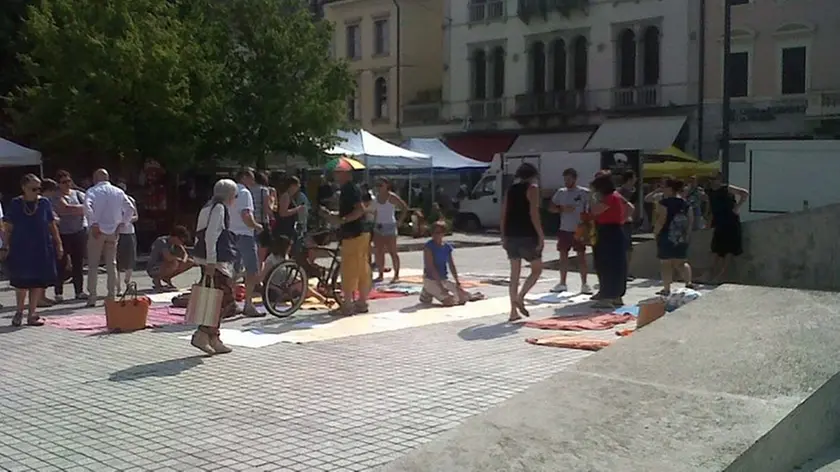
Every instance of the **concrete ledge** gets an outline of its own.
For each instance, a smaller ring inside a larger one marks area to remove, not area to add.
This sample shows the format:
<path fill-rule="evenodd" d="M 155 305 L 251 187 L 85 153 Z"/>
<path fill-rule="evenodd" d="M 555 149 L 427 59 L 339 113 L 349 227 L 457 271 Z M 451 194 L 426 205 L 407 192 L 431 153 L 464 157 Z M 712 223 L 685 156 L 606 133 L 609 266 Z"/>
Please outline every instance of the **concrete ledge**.
<path fill-rule="evenodd" d="M 714 471 L 789 472 L 829 445 L 838 437 L 836 424 L 840 388 L 834 376 L 840 367 L 840 325 L 835 321 L 840 304 L 839 294 L 725 285 L 710 294 L 536 386 L 388 467 L 388 471 L 619 471 L 625 472 L 676 471 Z"/>

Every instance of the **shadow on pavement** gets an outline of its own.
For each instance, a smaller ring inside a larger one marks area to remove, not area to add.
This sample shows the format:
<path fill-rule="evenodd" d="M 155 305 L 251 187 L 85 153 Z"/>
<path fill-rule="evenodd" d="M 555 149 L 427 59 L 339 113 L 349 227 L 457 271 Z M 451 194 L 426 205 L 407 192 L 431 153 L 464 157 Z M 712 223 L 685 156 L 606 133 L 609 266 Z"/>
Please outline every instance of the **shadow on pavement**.
<path fill-rule="evenodd" d="M 169 377 L 178 375 L 183 372 L 203 364 L 203 358 L 208 356 L 194 356 L 135 366 L 110 374 L 108 380 L 115 382 L 129 381 L 151 377 Z"/>
<path fill-rule="evenodd" d="M 523 325 L 519 323 L 502 322 L 490 325 L 481 324 L 462 329 L 458 334 L 461 339 L 467 341 L 475 341 L 499 339 L 516 333 Z"/>

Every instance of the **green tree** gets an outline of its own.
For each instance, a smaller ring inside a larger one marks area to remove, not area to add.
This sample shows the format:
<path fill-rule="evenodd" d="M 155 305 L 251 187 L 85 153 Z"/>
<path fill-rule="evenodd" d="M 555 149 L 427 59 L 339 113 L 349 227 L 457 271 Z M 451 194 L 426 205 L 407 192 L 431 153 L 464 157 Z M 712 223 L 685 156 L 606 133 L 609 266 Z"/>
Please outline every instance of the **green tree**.
<path fill-rule="evenodd" d="M 283 153 L 315 158 L 322 148 L 333 143 L 335 132 L 344 122 L 344 103 L 352 91 L 352 81 L 345 64 L 330 59 L 332 29 L 328 23 L 314 20 L 305 3 L 298 0 L 228 0 L 220 2 L 210 0 L 202 4 L 208 9 L 204 17 L 227 25 L 227 36 L 223 45 L 225 70 L 224 79 L 228 102 L 218 122 L 219 136 L 223 142 L 214 142 L 215 147 L 243 162 L 254 163 L 273 153 Z"/>
<path fill-rule="evenodd" d="M 156 0 L 40 0 L 37 5 L 29 7 L 24 28 L 28 49 L 21 59 L 30 81 L 12 95 L 13 116 L 18 134 L 30 135 L 43 149 L 101 157 L 152 158 L 161 160 L 169 169 L 187 166 L 198 144 L 196 132 L 204 121 L 200 113 L 206 107 L 202 100 L 218 87 L 201 82 L 220 74 L 201 60 L 201 48 L 192 39 L 191 24 L 181 19 L 174 3 Z"/>

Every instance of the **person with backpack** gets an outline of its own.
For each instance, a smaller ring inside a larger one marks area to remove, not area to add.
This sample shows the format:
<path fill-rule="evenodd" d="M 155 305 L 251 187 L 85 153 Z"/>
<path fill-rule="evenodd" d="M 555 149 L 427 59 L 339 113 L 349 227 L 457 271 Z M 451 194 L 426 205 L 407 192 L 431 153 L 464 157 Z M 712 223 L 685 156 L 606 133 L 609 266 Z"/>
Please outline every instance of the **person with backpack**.
<path fill-rule="evenodd" d="M 687 288 L 693 288 L 692 281 L 692 271 L 687 259 L 690 237 L 694 222 L 694 215 L 691 204 L 682 197 L 683 182 L 675 179 L 667 179 L 662 190 L 662 197 L 657 203 L 656 219 L 654 228 L 657 244 L 657 256 L 661 264 L 661 273 L 663 281 L 663 289 L 656 294 L 666 296 L 670 294 L 675 271 L 681 271 Z"/>

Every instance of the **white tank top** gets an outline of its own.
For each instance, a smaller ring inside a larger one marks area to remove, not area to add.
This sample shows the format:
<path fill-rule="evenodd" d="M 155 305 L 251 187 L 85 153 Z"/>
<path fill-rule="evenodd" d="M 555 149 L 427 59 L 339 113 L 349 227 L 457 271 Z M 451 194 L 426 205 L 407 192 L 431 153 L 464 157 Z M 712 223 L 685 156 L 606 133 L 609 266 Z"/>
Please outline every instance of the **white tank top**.
<path fill-rule="evenodd" d="M 384 203 L 379 202 L 378 197 L 373 200 L 375 211 L 375 222 L 378 224 L 396 224 L 396 219 L 395 215 L 396 209 L 394 204 L 390 202 L 390 199 Z"/>

